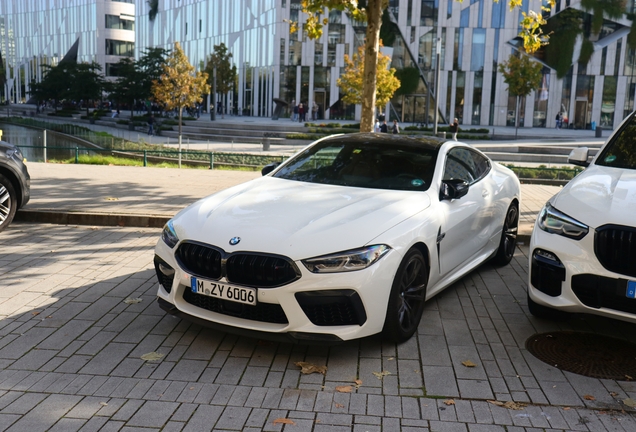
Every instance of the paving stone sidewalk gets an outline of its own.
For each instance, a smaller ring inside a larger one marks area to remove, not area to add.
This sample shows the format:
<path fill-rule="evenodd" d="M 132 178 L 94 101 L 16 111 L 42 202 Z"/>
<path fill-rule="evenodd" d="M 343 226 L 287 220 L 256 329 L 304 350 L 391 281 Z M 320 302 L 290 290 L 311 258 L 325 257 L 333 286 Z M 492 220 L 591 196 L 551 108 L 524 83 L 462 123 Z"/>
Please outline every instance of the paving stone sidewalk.
<path fill-rule="evenodd" d="M 219 430 L 270 431 L 415 431 L 510 432 L 552 430 L 599 431 L 636 431 L 636 418 L 620 401 L 636 395 L 634 382 L 594 379 L 568 373 L 534 359 L 525 348 L 526 339 L 536 333 L 570 328 L 634 340 L 634 325 L 588 316 L 575 316 L 564 322 L 543 321 L 530 316 L 526 308 L 527 248 L 520 247 L 511 265 L 501 268 L 482 266 L 428 303 L 417 335 L 401 346 L 373 337 L 332 347 L 295 345 L 262 341 L 215 332 L 165 314 L 155 303 L 156 284 L 152 262 L 159 229 L 116 227 L 97 227 L 15 223 L 0 235 L 0 431 L 204 431 Z M 301 361 L 327 366 L 326 374 L 302 375 L 295 363 Z M 512 410 L 491 404 L 491 400 L 528 404 L 520 410 Z M 142 360 L 143 355 L 154 352 L 162 354 L 159 360 Z M 127 304 L 128 298 L 140 298 L 142 302 Z M 469 359 L 476 367 L 462 365 Z"/>

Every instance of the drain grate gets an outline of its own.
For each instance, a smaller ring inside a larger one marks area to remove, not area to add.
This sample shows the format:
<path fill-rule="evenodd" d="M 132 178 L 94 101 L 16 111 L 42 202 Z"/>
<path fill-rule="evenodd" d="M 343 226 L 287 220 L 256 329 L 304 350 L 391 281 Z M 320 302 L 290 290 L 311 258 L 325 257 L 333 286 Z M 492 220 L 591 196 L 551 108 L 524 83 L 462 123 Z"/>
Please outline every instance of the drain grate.
<path fill-rule="evenodd" d="M 530 353 L 544 362 L 562 370 L 593 378 L 629 381 L 636 378 L 636 345 L 630 342 L 596 334 L 567 331 L 560 331 L 533 335 L 526 342 L 526 347 Z"/>

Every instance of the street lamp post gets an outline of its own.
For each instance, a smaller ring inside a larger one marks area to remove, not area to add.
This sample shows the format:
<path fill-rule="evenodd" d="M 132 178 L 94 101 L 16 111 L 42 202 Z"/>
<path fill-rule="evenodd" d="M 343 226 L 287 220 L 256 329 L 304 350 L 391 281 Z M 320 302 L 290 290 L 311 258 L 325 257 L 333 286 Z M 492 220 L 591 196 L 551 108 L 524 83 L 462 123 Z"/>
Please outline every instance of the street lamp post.
<path fill-rule="evenodd" d="M 438 122 L 439 100 L 439 86 L 440 88 L 439 82 L 440 68 L 441 46 L 441 38 L 438 37 L 436 44 L 436 60 L 435 83 L 435 94 L 434 92 L 435 100 L 434 125 L 434 136 L 437 136 L 438 130 Z"/>

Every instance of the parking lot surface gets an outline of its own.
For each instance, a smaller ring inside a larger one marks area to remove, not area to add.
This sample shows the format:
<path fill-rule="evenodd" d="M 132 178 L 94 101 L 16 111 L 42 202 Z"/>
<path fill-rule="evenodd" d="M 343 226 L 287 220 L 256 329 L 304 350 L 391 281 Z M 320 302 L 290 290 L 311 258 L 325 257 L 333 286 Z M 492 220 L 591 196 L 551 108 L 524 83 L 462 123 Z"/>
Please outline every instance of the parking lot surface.
<path fill-rule="evenodd" d="M 417 335 L 406 343 L 397 346 L 374 337 L 330 347 L 283 344 L 215 332 L 165 314 L 155 303 L 156 284 L 152 259 L 160 229 L 14 223 L 0 237 L 0 430 L 19 431 L 208 431 L 213 430 L 278 431 L 463 431 L 467 432 L 564 430 L 589 431 L 636 431 L 634 413 L 622 401 L 636 397 L 636 385 L 630 381 L 600 380 L 565 372 L 537 360 L 525 349 L 525 341 L 534 334 L 566 329 L 611 335 L 634 341 L 635 325 L 589 316 L 575 316 L 560 322 L 540 320 L 530 316 L 526 306 L 527 248 L 522 246 L 509 266 L 496 268 L 486 264 L 428 302 Z M 328 368 L 322 373 L 302 374 L 297 361 Z"/>

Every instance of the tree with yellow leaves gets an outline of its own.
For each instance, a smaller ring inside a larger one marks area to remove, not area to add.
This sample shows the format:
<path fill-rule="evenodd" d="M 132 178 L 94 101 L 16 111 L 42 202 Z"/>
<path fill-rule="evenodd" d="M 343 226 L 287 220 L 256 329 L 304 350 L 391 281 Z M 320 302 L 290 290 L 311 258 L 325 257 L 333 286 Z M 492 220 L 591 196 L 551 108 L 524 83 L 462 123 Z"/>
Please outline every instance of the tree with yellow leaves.
<path fill-rule="evenodd" d="M 153 81 L 152 90 L 152 94 L 155 101 L 163 105 L 169 110 L 177 109 L 178 115 L 179 159 L 179 167 L 181 167 L 182 118 L 183 108 L 202 102 L 202 95 L 210 93 L 210 87 L 208 83 L 208 74 L 204 72 L 195 72 L 195 68 L 189 62 L 187 57 L 181 48 L 179 43 L 175 42 L 174 49 L 166 59 L 160 79 Z"/>
<path fill-rule="evenodd" d="M 344 102 L 354 104 L 361 104 L 363 99 L 363 86 L 365 49 L 361 46 L 355 54 L 351 57 L 344 55 L 345 65 L 345 71 L 337 81 L 337 84 L 343 94 L 342 98 Z M 378 52 L 375 107 L 378 108 L 385 106 L 393 96 L 396 90 L 400 88 L 400 81 L 395 75 L 396 69 L 388 67 L 391 60 L 390 56 Z"/>
<path fill-rule="evenodd" d="M 376 91 L 377 63 L 379 48 L 379 35 L 382 22 L 382 14 L 388 5 L 388 0 L 366 0 L 366 7 L 360 7 L 358 0 L 301 0 L 301 9 L 307 16 L 305 27 L 308 37 L 315 40 L 322 36 L 323 28 L 328 22 L 328 17 L 323 17 L 325 10 L 335 9 L 347 12 L 354 20 L 367 23 L 366 35 L 364 48 L 365 52 L 362 100 L 362 111 L 360 128 L 361 132 L 369 132 L 373 130 L 374 116 L 374 109 L 376 105 Z M 521 30 L 520 35 L 524 41 L 524 48 L 528 53 L 532 53 L 548 42 L 548 36 L 542 33 L 541 26 L 546 23 L 541 12 L 531 11 L 527 14 L 523 12 L 523 18 L 520 24 Z M 521 6 L 523 0 L 506 0 L 511 9 Z M 547 0 L 547 4 L 551 7 L 555 6 L 557 0 Z M 296 27 L 297 23 L 292 23 L 292 32 Z M 550 10 L 542 6 L 541 10 Z M 496 3 L 500 0 L 492 0 Z"/>

